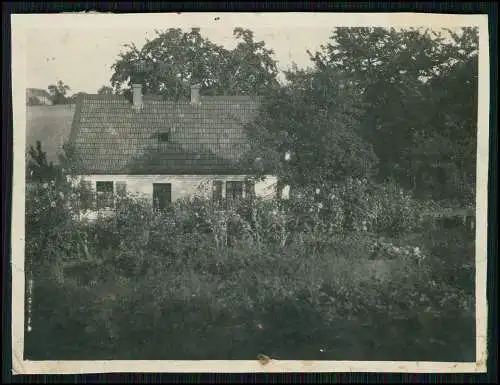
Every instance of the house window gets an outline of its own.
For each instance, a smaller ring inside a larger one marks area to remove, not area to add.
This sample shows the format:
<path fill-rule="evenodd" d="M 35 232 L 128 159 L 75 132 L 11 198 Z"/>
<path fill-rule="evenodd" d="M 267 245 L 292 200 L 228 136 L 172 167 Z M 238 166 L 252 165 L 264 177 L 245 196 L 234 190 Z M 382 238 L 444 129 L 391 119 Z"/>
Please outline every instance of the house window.
<path fill-rule="evenodd" d="M 239 181 L 229 181 L 227 182 L 226 183 L 226 199 L 229 201 L 234 201 L 238 200 L 243 197 L 243 182 Z"/>
<path fill-rule="evenodd" d="M 113 186 L 113 182 L 103 181 L 96 182 L 97 202 L 97 208 L 100 209 L 112 208 L 114 204 L 114 200 L 113 193 L 114 195 Z"/>
<path fill-rule="evenodd" d="M 221 181 L 214 181 L 213 186 L 213 201 L 220 204 L 222 202 L 223 198 L 223 190 L 222 192 L 223 186 L 223 182 Z"/>
<path fill-rule="evenodd" d="M 171 184 L 167 183 L 157 183 L 153 185 L 153 204 L 155 209 L 160 210 L 164 210 L 170 205 L 171 201 Z"/>

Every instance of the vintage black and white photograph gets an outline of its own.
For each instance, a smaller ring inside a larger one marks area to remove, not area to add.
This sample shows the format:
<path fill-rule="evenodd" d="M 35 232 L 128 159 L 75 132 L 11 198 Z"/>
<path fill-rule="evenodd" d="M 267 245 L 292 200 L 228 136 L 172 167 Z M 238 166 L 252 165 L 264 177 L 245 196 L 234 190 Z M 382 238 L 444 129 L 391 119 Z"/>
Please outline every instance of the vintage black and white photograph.
<path fill-rule="evenodd" d="M 486 371 L 486 216 L 489 94 L 487 16 L 404 14 L 239 14 L 186 13 L 180 14 L 64 14 L 16 15 L 12 17 L 14 136 L 13 242 L 13 368 L 20 373 L 62 373 L 114 371 L 202 371 L 344 371 L 348 368 L 378 371 Z"/>

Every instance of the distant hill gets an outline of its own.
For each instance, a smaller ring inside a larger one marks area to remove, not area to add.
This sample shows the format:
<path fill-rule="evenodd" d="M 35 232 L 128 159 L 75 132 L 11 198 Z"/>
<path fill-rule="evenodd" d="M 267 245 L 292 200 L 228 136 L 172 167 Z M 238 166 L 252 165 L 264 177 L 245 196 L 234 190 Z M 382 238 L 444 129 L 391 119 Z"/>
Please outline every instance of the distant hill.
<path fill-rule="evenodd" d="M 49 162 L 58 163 L 58 155 L 62 149 L 62 146 L 69 138 L 72 122 L 75 110 L 75 104 L 67 104 L 65 105 L 41 106 L 27 106 L 26 146 L 26 150 L 32 145 L 35 147 L 37 139 L 41 141 L 43 151 L 47 152 L 47 158 Z"/>

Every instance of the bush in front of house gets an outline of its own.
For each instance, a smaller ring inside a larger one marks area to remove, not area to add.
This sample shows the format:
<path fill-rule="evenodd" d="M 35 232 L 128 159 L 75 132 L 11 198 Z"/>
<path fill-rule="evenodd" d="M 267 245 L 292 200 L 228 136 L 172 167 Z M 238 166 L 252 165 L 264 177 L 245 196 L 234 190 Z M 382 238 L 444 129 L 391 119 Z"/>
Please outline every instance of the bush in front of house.
<path fill-rule="evenodd" d="M 383 221 L 383 210 L 371 223 L 379 224 L 368 231 L 355 226 L 343 228 L 345 222 L 330 220 L 336 214 L 340 219 L 368 193 L 360 193 L 357 202 L 349 191 L 365 191 L 361 183 L 339 193 L 333 209 L 325 214 L 314 199 L 286 203 L 256 199 L 222 207 L 199 197 L 176 202 L 165 212 L 154 211 L 145 200 L 122 196 L 112 217 L 100 217 L 94 222 L 79 221 L 68 202 L 79 190 L 55 185 L 42 185 L 27 196 L 27 260 L 43 262 L 44 269 L 32 269 L 35 279 L 33 331 L 30 338 L 34 347 L 37 339 L 54 341 L 51 359 L 232 359 L 251 359 L 260 353 L 283 359 L 424 359 L 438 359 L 451 352 L 459 352 L 460 344 L 442 322 L 445 314 L 454 314 L 456 324 L 464 324 L 464 330 L 469 330 L 470 314 L 474 313 L 470 294 L 460 288 L 460 283 L 441 275 L 434 256 L 438 247 L 425 247 L 424 237 L 381 239 L 390 223 L 402 223 L 397 219 Z M 391 254 L 391 261 L 369 261 L 374 249 L 382 244 Z M 353 214 L 351 223 L 361 224 L 374 200 Z M 400 213 L 408 197 L 394 198 L 391 213 Z M 403 222 L 399 233 L 407 233 L 417 227 Z M 471 350 L 465 345 L 463 356 L 469 358 Z M 420 247 L 419 255 L 408 251 Z M 379 198 L 388 206 L 392 200 Z M 440 351 L 441 342 L 448 347 Z M 32 354 L 43 355 L 32 348 Z M 454 260 L 448 259 L 450 270 Z M 456 264 L 455 271 L 464 271 Z M 348 196 L 352 201 L 339 199 Z"/>

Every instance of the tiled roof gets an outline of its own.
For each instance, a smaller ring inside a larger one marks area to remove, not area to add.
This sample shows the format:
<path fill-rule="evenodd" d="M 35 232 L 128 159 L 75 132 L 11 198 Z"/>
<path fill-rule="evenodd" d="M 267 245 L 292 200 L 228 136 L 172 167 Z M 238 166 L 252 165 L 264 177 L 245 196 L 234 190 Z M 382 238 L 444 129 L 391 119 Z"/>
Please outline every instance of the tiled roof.
<path fill-rule="evenodd" d="M 233 173 L 241 171 L 237 164 L 239 157 L 247 147 L 243 125 L 255 117 L 258 107 L 258 99 L 240 96 L 201 97 L 201 104 L 193 105 L 188 101 L 166 101 L 156 97 L 144 96 L 142 109 L 136 112 L 129 101 L 122 96 L 110 95 L 82 95 L 78 101 L 70 140 L 74 144 L 82 172 L 93 174 L 188 174 Z M 168 137 L 168 141 L 160 141 L 159 136 Z"/>

